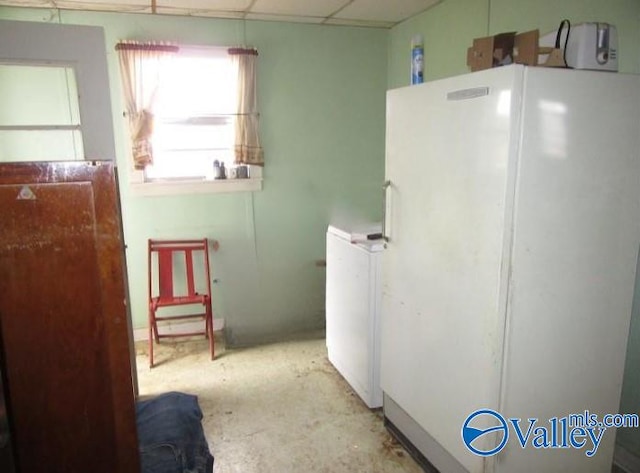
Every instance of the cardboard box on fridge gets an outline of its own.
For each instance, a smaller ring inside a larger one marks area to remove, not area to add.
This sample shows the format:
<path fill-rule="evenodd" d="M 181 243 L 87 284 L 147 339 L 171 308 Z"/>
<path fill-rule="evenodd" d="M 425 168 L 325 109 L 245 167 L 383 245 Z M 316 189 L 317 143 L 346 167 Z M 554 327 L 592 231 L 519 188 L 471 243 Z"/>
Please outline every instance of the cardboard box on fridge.
<path fill-rule="evenodd" d="M 514 32 L 502 33 L 494 36 L 474 39 L 473 44 L 467 51 L 467 64 L 472 71 L 476 71 L 515 63 L 533 66 L 560 67 L 565 67 L 561 49 L 539 47 L 539 30 L 533 30 L 518 34 Z M 544 63 L 538 63 L 539 55 L 547 56 Z"/>
<path fill-rule="evenodd" d="M 512 57 L 514 44 L 515 32 L 503 33 L 493 36 L 473 39 L 473 46 L 468 49 L 467 54 L 467 65 L 474 71 L 481 70 L 513 63 Z"/>

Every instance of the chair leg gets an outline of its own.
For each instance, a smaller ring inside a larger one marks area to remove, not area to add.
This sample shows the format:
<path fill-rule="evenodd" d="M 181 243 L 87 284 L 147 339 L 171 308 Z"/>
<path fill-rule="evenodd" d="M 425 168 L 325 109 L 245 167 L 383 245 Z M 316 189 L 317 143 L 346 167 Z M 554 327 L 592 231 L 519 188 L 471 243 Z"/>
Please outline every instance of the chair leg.
<path fill-rule="evenodd" d="M 206 334 L 209 339 L 209 346 L 210 350 L 211 360 L 214 360 L 215 352 L 214 342 L 213 325 L 213 321 L 212 308 L 210 302 L 206 307 L 206 321 L 205 328 Z"/>
<path fill-rule="evenodd" d="M 153 348 L 154 336 L 153 338 L 154 333 L 153 314 L 152 309 L 149 309 L 148 326 L 148 334 L 149 356 L 149 365 L 150 369 L 154 367 L 154 357 Z"/>
<path fill-rule="evenodd" d="M 157 321 L 155 315 L 155 311 L 153 311 L 152 314 L 152 321 L 153 333 L 155 341 L 158 345 L 160 342 L 160 340 L 158 326 Z"/>

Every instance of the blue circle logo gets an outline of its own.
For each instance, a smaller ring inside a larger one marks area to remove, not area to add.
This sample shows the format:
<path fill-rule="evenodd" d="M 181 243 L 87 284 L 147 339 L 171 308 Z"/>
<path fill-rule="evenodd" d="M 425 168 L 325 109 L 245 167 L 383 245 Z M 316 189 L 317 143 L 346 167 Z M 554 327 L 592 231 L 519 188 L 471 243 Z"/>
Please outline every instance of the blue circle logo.
<path fill-rule="evenodd" d="M 488 409 L 482 409 L 476 411 L 469 415 L 462 426 L 461 433 L 463 441 L 468 449 L 474 454 L 485 457 L 494 455 L 501 451 L 507 443 L 509 434 L 507 423 L 503 416 L 494 410 Z M 479 438 L 494 433 L 495 431 L 498 436 L 498 445 L 488 450 L 483 450 L 474 445 Z M 483 427 L 488 424 L 490 427 Z"/>

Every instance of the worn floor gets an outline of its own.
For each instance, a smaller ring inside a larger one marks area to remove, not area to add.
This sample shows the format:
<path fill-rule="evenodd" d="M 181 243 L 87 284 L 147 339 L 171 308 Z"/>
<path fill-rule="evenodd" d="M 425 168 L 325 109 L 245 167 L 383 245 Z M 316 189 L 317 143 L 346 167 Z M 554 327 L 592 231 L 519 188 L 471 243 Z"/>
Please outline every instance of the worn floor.
<path fill-rule="evenodd" d="M 156 359 L 158 366 L 149 370 L 146 343 L 137 345 L 137 354 L 140 394 L 146 396 L 169 391 L 181 391 L 197 395 L 204 414 L 203 425 L 215 461 L 214 473 L 285 473 L 289 472 L 374 473 L 418 473 L 422 470 L 384 428 L 380 411 L 370 411 L 351 389 L 327 360 L 325 341 L 322 333 L 315 333 L 298 340 L 241 349 L 225 349 L 222 340 L 218 341 L 216 361 L 209 361 L 206 341 L 197 341 L 177 343 L 165 342 L 157 349 Z"/>

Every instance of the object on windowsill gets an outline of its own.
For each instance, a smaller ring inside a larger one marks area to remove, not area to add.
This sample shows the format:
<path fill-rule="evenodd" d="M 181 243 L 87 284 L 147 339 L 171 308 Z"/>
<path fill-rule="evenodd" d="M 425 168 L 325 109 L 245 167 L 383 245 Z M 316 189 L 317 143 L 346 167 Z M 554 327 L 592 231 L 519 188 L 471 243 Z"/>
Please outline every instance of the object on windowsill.
<path fill-rule="evenodd" d="M 213 165 L 214 167 L 214 179 L 225 179 L 227 178 L 226 174 L 226 170 L 224 164 L 224 162 L 220 162 L 219 160 L 215 160 Z"/>
<path fill-rule="evenodd" d="M 239 165 L 237 168 L 237 178 L 240 179 L 245 179 L 249 177 L 248 172 L 248 166 L 244 165 Z"/>

